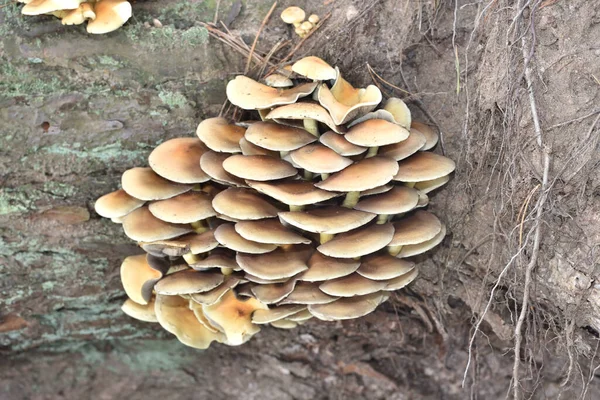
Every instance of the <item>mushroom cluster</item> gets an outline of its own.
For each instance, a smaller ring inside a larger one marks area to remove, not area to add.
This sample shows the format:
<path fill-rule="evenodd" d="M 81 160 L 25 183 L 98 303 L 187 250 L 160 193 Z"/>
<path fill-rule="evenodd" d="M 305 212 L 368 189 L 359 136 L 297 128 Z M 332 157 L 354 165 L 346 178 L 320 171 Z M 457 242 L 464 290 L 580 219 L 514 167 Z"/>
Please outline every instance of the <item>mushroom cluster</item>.
<path fill-rule="evenodd" d="M 304 10 L 299 7 L 295 6 L 291 6 L 282 11 L 280 18 L 286 23 L 294 26 L 296 34 L 302 38 L 304 38 L 307 34 L 311 32 L 320 21 L 320 17 L 315 14 L 309 16 L 308 20 L 305 19 L 306 14 Z"/>
<path fill-rule="evenodd" d="M 22 10 L 22 14 L 27 15 L 53 15 L 61 19 L 62 25 L 78 25 L 88 21 L 87 26 L 87 33 L 100 34 L 111 32 L 122 26 L 132 16 L 132 11 L 131 4 L 126 0 L 17 0 L 25 5 Z"/>
<path fill-rule="evenodd" d="M 438 136 L 429 126 L 413 121 L 405 102 L 390 97 L 379 109 L 383 97 L 378 87 L 354 88 L 339 72 L 317 57 L 306 57 L 293 64 L 289 88 L 272 87 L 240 75 L 227 84 L 228 101 L 258 118 L 235 123 L 219 117 L 201 121 L 195 136 L 167 140 L 150 152 L 149 167 L 132 168 L 122 175 L 121 189 L 100 198 L 94 206 L 99 214 L 121 224 L 126 235 L 137 242 L 147 254 L 129 257 L 122 263 L 121 276 L 128 298 L 122 310 L 140 320 L 157 322 L 187 345 L 205 349 L 213 340 L 235 346 L 245 342 L 266 323 L 279 328 L 293 328 L 314 317 L 327 321 L 357 318 L 370 313 L 394 291 L 408 285 L 419 274 L 413 257 L 439 245 L 446 233 L 445 225 L 433 214 L 423 209 L 429 203 L 428 193 L 446 183 L 455 167 L 454 161 L 429 151 L 437 144 Z"/>

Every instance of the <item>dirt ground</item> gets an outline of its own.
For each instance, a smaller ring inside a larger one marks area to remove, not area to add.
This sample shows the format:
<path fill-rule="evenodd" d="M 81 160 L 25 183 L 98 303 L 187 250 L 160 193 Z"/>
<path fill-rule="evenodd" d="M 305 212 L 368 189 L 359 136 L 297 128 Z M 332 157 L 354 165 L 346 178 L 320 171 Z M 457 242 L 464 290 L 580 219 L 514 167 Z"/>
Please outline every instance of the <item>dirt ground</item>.
<path fill-rule="evenodd" d="M 468 1 L 348 0 L 280 1 L 260 37 L 257 49 L 263 54 L 281 40 L 299 41 L 277 15 L 292 3 L 328 19 L 295 53 L 295 59 L 312 53 L 341 68 L 355 85 L 380 84 L 386 95 L 404 97 L 416 118 L 439 127 L 442 139 L 437 149 L 458 162 L 451 182 L 433 197 L 429 207 L 447 223 L 450 232 L 440 247 L 420 258 L 421 278 L 366 318 L 338 323 L 312 321 L 290 332 L 266 328 L 241 348 L 216 345 L 204 352 L 187 349 L 155 327 L 126 318 L 119 309 L 124 297 L 117 273 L 121 259 L 137 250 L 118 228 L 93 213 L 93 200 L 116 187 L 122 171 L 143 163 L 152 148 L 167 138 L 192 135 L 199 121 L 220 112 L 228 79 L 244 71 L 246 58 L 208 35 L 201 23 L 220 20 L 250 45 L 272 1 L 139 0 L 133 4 L 134 18 L 120 30 L 103 36 L 88 36 L 83 27 L 64 27 L 54 18 L 21 16 L 19 4 L 0 5 L 0 374 L 0 399 L 329 399 L 600 399 L 598 347 L 600 335 L 600 0 Z M 143 26 L 159 18 L 163 28 Z M 386 82 L 372 77 L 367 65 Z"/>

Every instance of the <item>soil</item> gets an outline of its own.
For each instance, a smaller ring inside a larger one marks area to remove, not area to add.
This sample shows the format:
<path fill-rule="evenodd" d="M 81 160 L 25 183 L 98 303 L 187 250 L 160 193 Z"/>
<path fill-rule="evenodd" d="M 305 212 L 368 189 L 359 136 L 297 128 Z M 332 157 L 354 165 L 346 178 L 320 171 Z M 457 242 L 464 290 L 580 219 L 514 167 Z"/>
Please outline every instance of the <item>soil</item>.
<path fill-rule="evenodd" d="M 429 207 L 448 225 L 449 234 L 440 247 L 418 258 L 421 278 L 366 318 L 336 323 L 313 321 L 291 331 L 266 328 L 240 348 L 215 345 L 203 352 L 186 348 L 155 326 L 131 320 L 119 311 L 124 298 L 118 271 L 121 259 L 138 251 L 118 228 L 93 212 L 93 200 L 117 187 L 122 171 L 145 162 L 151 148 L 168 138 L 192 135 L 201 119 L 217 115 L 225 98 L 225 85 L 232 76 L 244 72 L 246 58 L 210 36 L 201 23 L 219 19 L 250 45 L 272 3 L 259 0 L 164 0 L 133 2 L 134 18 L 118 31 L 102 36 L 88 36 L 83 26 L 62 26 L 55 18 L 21 16 L 21 5 L 8 3 L 0 11 L 0 399 L 278 399 L 395 399 L 600 398 L 597 352 L 600 338 L 600 0 L 559 0 L 466 2 L 387 0 L 280 1 L 260 37 L 257 50 L 265 53 L 280 40 L 300 41 L 276 16 L 292 3 L 327 18 L 322 27 L 300 46 L 293 56 L 317 55 L 346 72 L 347 79 L 359 87 L 377 82 L 388 96 L 404 97 L 416 118 L 439 127 L 442 139 L 436 150 L 457 161 L 456 173 L 448 185 L 434 195 Z M 154 17 L 162 22 L 162 28 L 151 26 Z M 386 81 L 374 79 L 368 67 Z"/>

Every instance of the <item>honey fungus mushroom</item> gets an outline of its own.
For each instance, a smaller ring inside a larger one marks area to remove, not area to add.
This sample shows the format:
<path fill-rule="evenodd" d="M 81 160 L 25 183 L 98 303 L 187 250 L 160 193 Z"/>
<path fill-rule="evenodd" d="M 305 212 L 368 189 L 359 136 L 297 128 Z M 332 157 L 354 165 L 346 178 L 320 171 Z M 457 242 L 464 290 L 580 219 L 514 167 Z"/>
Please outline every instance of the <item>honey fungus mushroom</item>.
<path fill-rule="evenodd" d="M 443 242 L 447 228 L 428 199 L 450 180 L 456 165 L 451 159 L 433 152 L 439 137 L 431 127 L 414 120 L 406 103 L 394 97 L 384 101 L 378 89 L 354 87 L 339 71 L 318 57 L 307 57 L 290 64 L 294 74 L 280 85 L 270 78 L 237 76 L 226 85 L 229 102 L 245 111 L 243 124 L 222 117 L 208 118 L 199 123 L 195 136 L 166 140 L 150 153 L 147 166 L 133 166 L 122 174 L 121 188 L 100 198 L 95 207 L 99 215 L 121 222 L 124 232 L 149 254 L 129 257 L 124 261 L 121 276 L 128 299 L 123 305 L 124 312 L 134 318 L 159 324 L 188 346 L 204 349 L 214 342 L 236 346 L 245 343 L 265 325 L 280 329 L 292 329 L 308 321 L 332 321 L 357 318 L 371 313 L 395 291 L 405 287 L 418 277 L 420 260 Z"/>

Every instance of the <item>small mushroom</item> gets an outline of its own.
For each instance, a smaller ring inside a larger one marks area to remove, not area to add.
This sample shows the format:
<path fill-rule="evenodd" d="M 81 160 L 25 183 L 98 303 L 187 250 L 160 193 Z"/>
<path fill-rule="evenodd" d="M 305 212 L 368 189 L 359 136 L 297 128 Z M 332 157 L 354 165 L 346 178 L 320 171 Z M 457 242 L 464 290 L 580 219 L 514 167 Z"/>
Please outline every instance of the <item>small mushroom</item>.
<path fill-rule="evenodd" d="M 295 103 L 300 98 L 310 95 L 316 87 L 317 83 L 305 83 L 289 89 L 282 89 L 270 87 L 245 76 L 238 76 L 229 82 L 226 89 L 227 97 L 231 103 L 243 109 L 247 110 L 266 109 L 275 106 Z"/>
<path fill-rule="evenodd" d="M 154 288 L 157 294 L 166 295 L 190 295 L 190 294 L 206 292 L 212 290 L 224 282 L 224 277 L 221 273 L 201 272 L 188 269 L 170 274 L 158 282 Z"/>
<path fill-rule="evenodd" d="M 352 120 L 373 110 L 382 101 L 382 95 L 380 90 L 374 85 L 370 85 L 365 89 L 356 89 L 346 81 L 338 74 L 337 80 L 331 90 L 324 84 L 319 86 L 317 90 L 317 98 L 320 104 L 329 111 L 334 121 L 338 125 L 345 124 Z"/>
<path fill-rule="evenodd" d="M 308 269 L 299 276 L 300 281 L 315 282 L 321 282 L 349 275 L 355 272 L 360 267 L 360 262 L 351 258 L 336 258 L 327 256 L 319 252 L 314 252 L 310 259 L 308 261 Z"/>
<path fill-rule="evenodd" d="M 346 298 L 341 298 L 333 302 L 325 304 L 316 304 L 308 306 L 309 311 L 316 317 L 322 320 L 328 321 L 350 319 L 357 318 L 368 314 L 375 310 L 377 306 L 387 300 L 389 295 L 384 292 L 377 292 L 362 296 L 358 296 Z"/>
<path fill-rule="evenodd" d="M 111 32 L 117 29 L 127 22 L 128 19 L 131 18 L 132 12 L 131 4 L 126 0 L 99 0 L 95 3 L 94 8 L 96 18 L 88 23 L 87 28 L 87 32 L 93 34 L 101 34 Z"/>
<path fill-rule="evenodd" d="M 280 306 L 263 310 L 257 310 L 253 313 L 252 318 L 252 322 L 256 324 L 265 324 L 270 323 L 274 321 L 280 320 L 295 314 L 302 311 L 306 309 L 306 306 L 300 305 L 288 305 L 286 306 Z"/>
<path fill-rule="evenodd" d="M 297 171 L 294 167 L 287 162 L 278 158 L 260 155 L 249 156 L 239 155 L 234 155 L 223 161 L 223 167 L 225 171 L 239 178 L 260 181 L 268 181 L 280 179 L 296 175 Z"/>
<path fill-rule="evenodd" d="M 402 258 L 410 257 L 416 255 L 421 254 L 432 249 L 442 242 L 446 234 L 446 228 L 443 223 L 440 232 L 435 236 L 431 239 L 417 244 L 407 245 L 403 246 L 400 251 L 397 255 L 397 257 Z"/>
<path fill-rule="evenodd" d="M 246 186 L 244 180 L 232 175 L 225 171 L 222 164 L 226 159 L 230 157 L 230 154 L 226 153 L 220 153 L 213 151 L 208 151 L 201 156 L 200 165 L 203 171 L 215 181 L 224 185 L 231 186 Z"/>
<path fill-rule="evenodd" d="M 133 240 L 144 242 L 151 242 L 170 239 L 189 233 L 193 231 L 192 225 L 182 224 L 175 224 L 163 221 L 157 218 L 149 211 L 148 207 L 145 206 L 137 209 L 124 217 L 123 224 L 123 228 L 126 235 Z"/>
<path fill-rule="evenodd" d="M 285 125 L 297 126 L 299 120 L 302 127 L 305 120 L 312 120 L 320 122 L 326 125 L 332 130 L 338 133 L 343 133 L 346 129 L 342 126 L 337 126 L 326 109 L 319 105 L 314 103 L 295 103 L 278 107 L 269 112 L 266 116 L 266 120 L 273 120 L 278 123 Z M 314 134 L 310 127 L 309 131 Z"/>
<path fill-rule="evenodd" d="M 383 289 L 386 291 L 394 291 L 403 288 L 413 281 L 418 275 L 418 269 L 415 268 L 407 273 L 387 281 L 387 286 Z"/>
<path fill-rule="evenodd" d="M 280 16 L 283 21 L 288 24 L 301 23 L 305 18 L 305 14 L 304 10 L 296 6 L 292 6 L 283 10 Z"/>
<path fill-rule="evenodd" d="M 51 13 L 56 11 L 65 10 L 70 10 L 77 9 L 84 0 L 32 0 L 30 1 L 22 1 L 27 4 L 22 8 L 22 14 L 27 15 L 38 15 Z"/>
<path fill-rule="evenodd" d="M 303 245 L 294 245 L 287 248 L 279 248 L 266 254 L 237 254 L 236 261 L 244 271 L 257 277 L 269 280 L 275 280 L 283 278 L 289 278 L 308 269 L 307 262 L 313 250 L 309 246 Z"/>
<path fill-rule="evenodd" d="M 361 261 L 361 265 L 357 271 L 357 273 L 368 279 L 380 281 L 392 279 L 407 273 L 415 268 L 415 263 L 402 259 L 397 258 L 386 254 L 375 254 L 364 257 Z"/>
<path fill-rule="evenodd" d="M 426 142 L 426 139 L 424 135 L 415 129 L 411 129 L 408 138 L 400 142 L 384 146 L 379 149 L 379 154 L 385 156 L 392 158 L 398 161 L 405 159 L 423 148 Z"/>
<path fill-rule="evenodd" d="M 192 191 L 167 199 L 154 202 L 148 205 L 148 209 L 155 217 L 167 222 L 180 224 L 191 223 L 215 216 L 216 214 L 212 206 L 212 200 L 208 194 L 202 192 Z"/>
<path fill-rule="evenodd" d="M 171 181 L 180 183 L 189 184 L 207 182 L 211 178 L 201 169 L 200 162 L 201 157 L 208 149 L 196 138 L 176 138 L 167 141 L 158 146 L 150 153 L 149 160 L 149 166 L 159 175 Z"/>
<path fill-rule="evenodd" d="M 367 151 L 367 147 L 358 146 L 349 142 L 344 135 L 340 135 L 332 131 L 328 131 L 319 137 L 319 141 L 326 146 L 333 150 L 337 153 L 342 156 L 353 156 L 361 154 Z"/>
<path fill-rule="evenodd" d="M 411 131 L 415 130 L 419 132 L 426 138 L 426 142 L 424 146 L 419 150 L 426 151 L 432 149 L 438 143 L 439 137 L 433 129 L 427 125 L 417 121 L 411 121 Z"/>
<path fill-rule="evenodd" d="M 146 254 L 126 257 L 121 265 L 120 270 L 121 281 L 128 297 L 133 301 L 138 304 L 144 305 L 148 304 L 152 296 L 152 292 L 155 285 L 163 276 L 166 271 L 156 270 L 149 265 Z"/>
<path fill-rule="evenodd" d="M 151 168 L 146 168 L 137 167 L 128 170 L 123 173 L 121 182 L 124 191 L 131 196 L 141 200 L 149 201 L 166 199 L 186 192 L 190 190 L 192 186 L 172 182 L 156 174 Z"/>
<path fill-rule="evenodd" d="M 276 151 L 290 151 L 298 149 L 317 140 L 315 136 L 303 129 L 277 124 L 273 122 L 257 122 L 249 127 L 245 134 L 245 138 L 250 142 L 265 149 Z"/>
<path fill-rule="evenodd" d="M 289 77 L 279 74 L 274 73 L 264 78 L 266 84 L 271 87 L 278 88 L 285 88 L 294 86 L 292 81 Z"/>
<path fill-rule="evenodd" d="M 387 246 L 390 242 L 394 233 L 394 228 L 392 224 L 388 223 L 384 224 L 378 224 L 360 228 L 355 230 L 338 235 L 329 241 L 321 245 L 316 249 L 320 252 L 330 257 L 347 258 L 360 257 L 377 251 Z"/>
<path fill-rule="evenodd" d="M 450 178 L 449 175 L 447 175 L 431 180 L 421 181 L 416 183 L 414 187 L 424 194 L 428 193 L 442 186 L 448 182 Z"/>
<path fill-rule="evenodd" d="M 351 143 L 356 145 L 370 148 L 388 145 L 398 143 L 406 140 L 409 136 L 409 131 L 406 129 L 400 126 L 381 119 L 372 119 L 360 123 L 351 127 L 345 135 L 345 139 Z"/>
<path fill-rule="evenodd" d="M 244 238 L 236 232 L 233 224 L 222 224 L 215 231 L 215 237 L 220 244 L 228 248 L 241 253 L 258 254 L 268 253 L 276 249 L 278 245 L 271 244 L 267 244 L 250 241 Z M 239 258 L 238 263 L 239 265 Z"/>
<path fill-rule="evenodd" d="M 217 213 L 224 215 L 236 220 L 255 220 L 276 217 L 279 211 L 276 207 L 255 193 L 246 189 L 234 188 L 230 188 L 221 192 L 214 197 L 212 204 Z"/>
<path fill-rule="evenodd" d="M 397 181 L 408 182 L 417 182 L 437 179 L 447 175 L 454 171 L 455 167 L 454 161 L 446 157 L 430 152 L 419 152 L 397 163 L 399 168 L 393 179 Z"/>
<path fill-rule="evenodd" d="M 195 293 L 190 295 L 190 299 L 199 304 L 207 305 L 211 305 L 215 303 L 221 299 L 227 292 L 236 287 L 241 281 L 239 278 L 232 276 L 228 276 L 221 284 L 214 288 L 208 291 L 199 293 Z"/>
<path fill-rule="evenodd" d="M 319 287 L 323 292 L 331 296 L 344 297 L 350 297 L 366 295 L 377 292 L 383 289 L 387 286 L 387 282 L 373 280 L 366 278 L 359 274 L 355 273 L 353 274 L 324 282 Z"/>
<path fill-rule="evenodd" d="M 317 283 L 303 282 L 298 282 L 291 293 L 281 301 L 278 303 L 279 305 L 290 304 L 300 304 L 304 305 L 317 304 L 324 304 L 332 302 L 338 299 L 339 297 L 331 296 L 320 290 Z"/>
<path fill-rule="evenodd" d="M 230 125 L 226 119 L 219 117 L 214 118 L 210 118 L 203 121 L 197 127 L 196 133 L 199 138 L 207 147 L 216 152 L 233 153 L 240 153 L 241 149 L 239 143 L 240 139 L 244 137 L 245 129 L 241 127 L 231 124 Z"/>
<path fill-rule="evenodd" d="M 318 203 L 340 195 L 334 192 L 329 192 L 315 187 L 312 183 L 300 180 L 296 181 L 261 182 L 248 180 L 247 182 L 251 188 L 285 204 L 292 206 L 301 206 Z"/>
<path fill-rule="evenodd" d="M 262 284 L 254 286 L 251 290 L 255 297 L 260 301 L 265 304 L 271 304 L 278 303 L 289 295 L 294 289 L 295 285 L 297 281 L 294 279 L 288 279 L 285 283 Z"/>
<path fill-rule="evenodd" d="M 329 234 L 335 234 L 348 231 L 364 225 L 371 221 L 375 216 L 375 214 L 334 206 L 332 207 L 319 208 L 302 212 L 298 211 L 280 212 L 279 217 L 283 223 L 287 223 L 298 228 L 309 232 Z"/>
<path fill-rule="evenodd" d="M 395 122 L 406 129 L 410 129 L 411 125 L 411 113 L 407 106 L 401 99 L 392 97 L 387 100 L 383 108 L 385 110 L 389 112 L 393 115 Z"/>
<path fill-rule="evenodd" d="M 261 243 L 269 243 L 281 245 L 288 244 L 308 244 L 312 242 L 308 239 L 284 226 L 278 219 L 263 219 L 262 220 L 248 221 L 241 221 L 235 224 L 235 229 L 240 235 L 246 239 Z"/>
<path fill-rule="evenodd" d="M 131 196 L 121 189 L 112 192 L 101 197 L 97 200 L 94 206 L 96 212 L 103 217 L 108 218 L 120 218 L 139 208 L 145 204 L 145 201 L 136 198 Z"/>
<path fill-rule="evenodd" d="M 320 144 L 309 144 L 291 152 L 290 155 L 292 161 L 305 170 L 313 173 L 326 174 L 337 172 L 347 167 L 353 163 L 351 159 L 341 156 L 331 149 Z"/>
<path fill-rule="evenodd" d="M 69 10 L 67 14 L 60 20 L 63 25 L 78 25 L 88 20 L 94 20 L 96 17 L 96 15 L 91 4 L 86 2 L 87 3 L 81 3 L 77 9 L 73 10 Z"/>
<path fill-rule="evenodd" d="M 155 312 L 154 307 L 155 309 L 154 299 L 151 299 L 147 304 L 143 305 L 135 302 L 130 299 L 127 299 L 122 306 L 121 309 L 124 313 L 131 317 L 141 321 L 148 322 L 158 322 Z"/>
<path fill-rule="evenodd" d="M 320 20 L 319 16 L 315 14 L 313 14 L 309 16 L 308 21 L 316 25 Z"/>
<path fill-rule="evenodd" d="M 298 74 L 313 80 L 318 81 L 331 80 L 336 79 L 337 75 L 336 70 L 320 58 L 314 56 L 310 56 L 301 59 L 292 65 L 292 70 Z"/>

